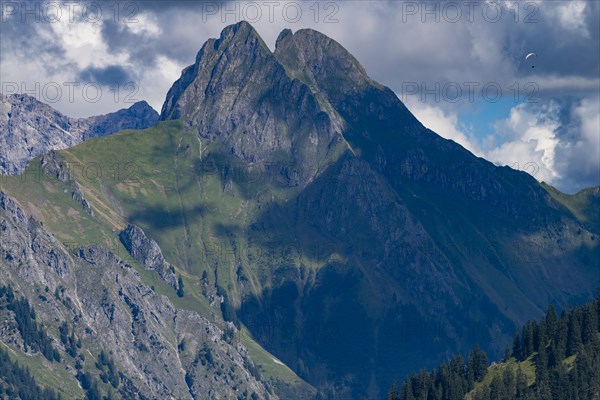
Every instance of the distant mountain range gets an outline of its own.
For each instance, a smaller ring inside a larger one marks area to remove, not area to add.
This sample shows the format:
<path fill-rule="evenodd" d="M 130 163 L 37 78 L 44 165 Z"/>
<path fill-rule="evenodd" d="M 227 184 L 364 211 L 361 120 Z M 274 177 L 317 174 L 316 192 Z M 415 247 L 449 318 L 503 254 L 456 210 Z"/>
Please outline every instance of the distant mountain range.
<path fill-rule="evenodd" d="M 28 95 L 22 94 L 0 95 L 0 155 L 0 173 L 14 175 L 23 172 L 28 162 L 34 158 L 55 150 L 71 147 L 93 137 L 110 135 L 124 129 L 143 129 L 155 124 L 158 119 L 158 113 L 154 110 L 144 101 L 137 102 L 127 109 L 123 109 L 113 113 L 85 118 L 70 118 L 58 112 L 48 105 L 43 103 Z"/>
<path fill-rule="evenodd" d="M 493 359 L 500 357 L 516 328 L 529 319 L 539 317 L 551 302 L 560 308 L 591 299 L 600 283 L 599 188 L 592 188 L 570 197 L 520 171 L 494 165 L 424 127 L 389 89 L 369 78 L 361 64 L 336 41 L 314 30 L 282 31 L 272 52 L 249 23 L 243 22 L 225 28 L 218 39 L 209 39 L 167 94 L 159 119 L 145 103 L 94 120 L 85 129 L 32 99 L 15 96 L 2 102 L 19 110 L 19 118 L 0 119 L 1 141 L 8 150 L 2 161 L 19 164 L 22 168 L 3 171 L 22 176 L 2 176 L 0 279 L 30 301 L 63 360 L 45 361 L 48 387 L 63 379 L 71 383 L 64 395 L 84 396 L 76 381 L 92 379 L 101 393 L 113 392 L 122 398 L 194 398 L 286 399 L 385 397 L 391 381 L 480 343 Z M 24 345 L 15 320 L 13 329 L 0 330 L 0 339 L 20 360 L 33 349 Z M 94 364 L 102 351 L 108 354 L 120 376 L 117 386 L 103 380 L 103 364 Z M 63 320 L 82 345 L 72 358 L 58 331 Z"/>

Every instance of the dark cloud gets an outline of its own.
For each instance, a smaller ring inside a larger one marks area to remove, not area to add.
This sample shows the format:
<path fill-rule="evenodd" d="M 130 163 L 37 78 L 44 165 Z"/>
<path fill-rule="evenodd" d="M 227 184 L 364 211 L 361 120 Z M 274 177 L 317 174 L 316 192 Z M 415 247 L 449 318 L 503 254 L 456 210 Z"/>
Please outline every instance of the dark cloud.
<path fill-rule="evenodd" d="M 10 56 L 15 57 L 20 57 L 26 59 L 43 55 L 49 55 L 56 60 L 61 60 L 64 56 L 64 49 L 59 42 L 49 41 L 44 33 L 48 32 L 49 24 L 42 16 L 42 10 L 39 6 L 40 2 L 30 1 L 22 2 L 0 2 L 0 50 L 1 58 Z M 33 10 L 31 14 L 26 14 L 25 10 Z"/>
<path fill-rule="evenodd" d="M 170 1 L 160 0 L 139 0 L 134 2 L 138 5 L 140 10 L 155 11 L 159 12 L 174 9 L 182 11 L 189 10 L 205 10 L 214 5 L 219 6 L 225 3 L 229 3 L 233 0 L 220 1 L 208 0 L 174 0 Z M 111 0 L 104 0 L 110 3 Z"/>
<path fill-rule="evenodd" d="M 90 66 L 81 71 L 79 78 L 85 82 L 93 82 L 101 85 L 108 86 L 118 85 L 121 86 L 131 81 L 131 77 L 127 70 L 121 66 L 117 65 L 111 65 L 106 67 L 99 67 L 99 68 Z"/>
<path fill-rule="evenodd" d="M 116 53 L 123 52 L 127 54 L 130 61 L 145 69 L 155 67 L 157 57 L 161 55 L 180 63 L 188 63 L 193 61 L 196 53 L 199 49 L 202 43 L 198 42 L 192 42 L 186 37 L 180 37 L 179 33 L 170 32 L 169 24 L 164 21 L 170 21 L 175 24 L 171 17 L 164 14 L 159 21 L 159 27 L 162 33 L 149 39 L 144 33 L 136 33 L 129 27 L 124 24 L 109 20 L 103 21 L 101 30 L 103 39 L 110 51 Z"/>
<path fill-rule="evenodd" d="M 597 78 L 600 74 L 600 38 L 598 34 L 600 27 L 600 3 L 596 1 L 589 1 L 585 3 L 585 7 L 582 17 L 584 22 L 581 27 L 573 23 L 568 22 L 568 18 L 559 16 L 568 12 L 567 4 L 575 2 L 557 1 L 543 3 L 539 4 L 539 22 L 523 26 L 518 26 L 520 47 L 527 51 L 535 52 L 538 56 L 535 62 L 536 73 L 586 77 Z M 525 64 L 521 57 L 519 61 L 521 66 L 526 67 L 519 70 L 523 74 L 529 74 L 530 65 Z"/>

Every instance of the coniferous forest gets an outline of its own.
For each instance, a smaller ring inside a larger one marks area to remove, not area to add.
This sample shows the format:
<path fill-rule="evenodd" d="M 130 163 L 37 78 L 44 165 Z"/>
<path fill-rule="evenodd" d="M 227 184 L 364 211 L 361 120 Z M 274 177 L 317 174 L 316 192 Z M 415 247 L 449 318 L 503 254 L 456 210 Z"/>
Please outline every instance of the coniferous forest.
<path fill-rule="evenodd" d="M 387 400 L 534 400 L 542 399 L 563 400 L 585 400 L 600 399 L 600 290 L 596 298 L 585 305 L 577 306 L 558 315 L 552 305 L 541 320 L 528 322 L 520 331 L 515 332 L 512 349 L 508 350 L 504 360 L 488 367 L 488 357 L 478 346 L 464 358 L 460 353 L 431 371 L 421 371 L 413 374 L 399 385 L 394 382 L 387 396 Z"/>
<path fill-rule="evenodd" d="M 44 400 L 51 400 L 60 399 L 60 396 L 56 395 L 52 390 L 40 387 L 27 369 L 21 367 L 16 363 L 11 360 L 7 352 L 4 348 L 0 347 L 0 399 Z"/>

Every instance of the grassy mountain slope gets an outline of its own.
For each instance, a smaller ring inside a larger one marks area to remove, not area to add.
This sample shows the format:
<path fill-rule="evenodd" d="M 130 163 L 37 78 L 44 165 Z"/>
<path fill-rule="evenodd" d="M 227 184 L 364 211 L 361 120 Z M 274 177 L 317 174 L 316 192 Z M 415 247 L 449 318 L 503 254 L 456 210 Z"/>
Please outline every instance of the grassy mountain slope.
<path fill-rule="evenodd" d="M 41 355 L 31 356 L 25 354 L 19 350 L 0 342 L 0 351 L 6 352 L 11 362 L 17 365 L 21 368 L 26 368 L 40 387 L 50 389 L 64 398 L 75 399 L 80 399 L 84 398 L 84 394 L 75 377 L 66 371 L 62 365 L 53 365 L 45 360 Z"/>
<path fill-rule="evenodd" d="M 63 182 L 52 175 L 40 159 L 34 160 L 25 175 L 5 178 L 0 189 L 15 197 L 65 245 L 72 249 L 93 245 L 102 245 L 136 267 L 144 282 L 169 298 L 177 307 L 198 312 L 218 324 L 224 324 L 219 306 L 211 306 L 202 292 L 200 276 L 206 270 L 212 283 L 218 266 L 220 286 L 227 287 L 229 280 L 236 280 L 236 267 L 233 263 L 229 241 L 213 235 L 225 229 L 221 221 L 235 221 L 232 217 L 236 214 L 253 212 L 249 206 L 245 211 L 243 201 L 223 191 L 221 180 L 210 160 L 205 175 L 197 173 L 200 144 L 194 136 L 182 128 L 180 122 L 167 122 L 143 131 L 122 131 L 108 141 L 90 139 L 79 147 L 59 152 L 56 157 L 67 162 L 74 181 Z M 126 221 L 139 225 L 152 237 L 157 239 L 166 256 L 176 267 L 177 273 L 183 276 L 186 294 L 182 299 L 154 272 L 145 269 L 132 260 L 118 238 L 118 234 L 126 225 Z M 247 346 L 260 371 L 283 393 L 299 398 L 315 391 L 293 372 L 255 342 L 250 333 L 246 330 L 239 334 L 237 339 Z M 89 215 L 71 196 L 73 184 L 77 185 L 94 211 L 94 216 Z"/>
<path fill-rule="evenodd" d="M 559 202 L 572 212 L 575 217 L 583 223 L 586 228 L 595 233 L 600 232 L 600 187 L 595 187 L 584 189 L 573 195 L 562 193 L 550 185 L 542 184 L 545 189 Z"/>

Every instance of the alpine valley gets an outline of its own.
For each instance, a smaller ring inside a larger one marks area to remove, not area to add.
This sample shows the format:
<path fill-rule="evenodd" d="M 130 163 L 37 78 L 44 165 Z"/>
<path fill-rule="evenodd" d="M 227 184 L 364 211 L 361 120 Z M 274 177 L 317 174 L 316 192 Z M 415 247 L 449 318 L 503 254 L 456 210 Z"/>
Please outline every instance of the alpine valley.
<path fill-rule="evenodd" d="M 494 165 L 424 127 L 390 89 L 372 80 L 358 61 L 338 43 L 315 30 L 282 31 L 272 52 L 250 24 L 243 22 L 225 28 L 218 39 L 208 40 L 169 91 L 159 117 L 145 102 L 106 116 L 74 120 L 25 95 L 2 96 L 0 115 L 0 244 L 0 398 L 119 399 L 384 399 L 392 381 L 471 349 L 478 342 L 494 361 L 501 358 L 516 329 L 544 314 L 551 303 L 559 310 L 591 300 L 600 284 L 600 186 L 568 196 L 520 171 Z M 27 391 L 42 393 L 28 398 Z"/>

